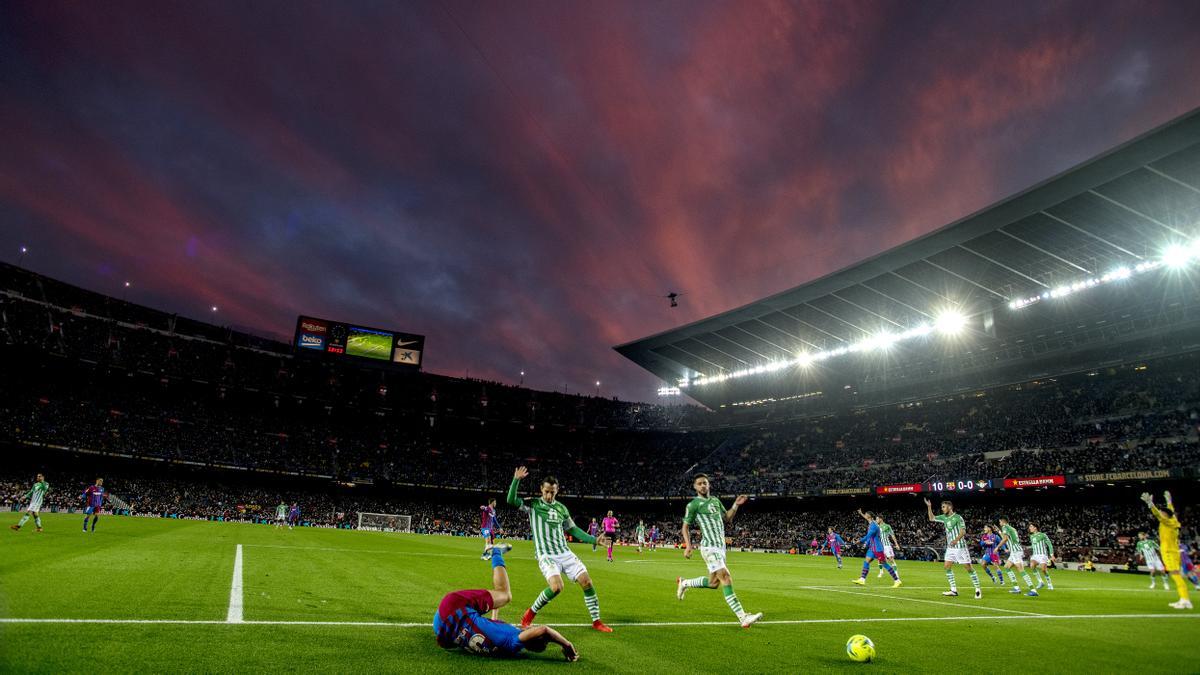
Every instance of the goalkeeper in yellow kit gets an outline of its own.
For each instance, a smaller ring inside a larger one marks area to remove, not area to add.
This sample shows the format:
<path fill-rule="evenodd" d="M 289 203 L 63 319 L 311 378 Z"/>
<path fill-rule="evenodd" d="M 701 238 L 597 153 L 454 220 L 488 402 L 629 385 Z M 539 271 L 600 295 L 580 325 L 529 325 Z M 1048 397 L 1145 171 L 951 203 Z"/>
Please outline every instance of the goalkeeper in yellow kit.
<path fill-rule="evenodd" d="M 1181 574 L 1181 560 L 1178 535 L 1181 526 L 1174 508 L 1170 493 L 1164 492 L 1165 506 L 1160 510 L 1154 503 L 1151 493 L 1142 493 L 1141 498 L 1149 507 L 1159 522 L 1160 543 L 1164 567 L 1175 585 L 1180 597 L 1179 601 L 1169 604 L 1174 609 L 1193 609 L 1187 585 Z"/>

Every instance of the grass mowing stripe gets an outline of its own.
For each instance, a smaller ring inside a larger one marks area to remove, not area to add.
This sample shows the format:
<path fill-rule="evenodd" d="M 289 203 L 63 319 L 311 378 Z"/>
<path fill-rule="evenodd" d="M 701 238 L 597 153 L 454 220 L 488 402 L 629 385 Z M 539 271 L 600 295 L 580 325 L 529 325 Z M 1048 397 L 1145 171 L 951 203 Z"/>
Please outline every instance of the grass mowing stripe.
<path fill-rule="evenodd" d="M 243 547 L 239 543 L 236 547 L 229 601 L 226 623 L 243 623 Z"/>
<path fill-rule="evenodd" d="M 851 591 L 847 590 L 808 586 L 801 586 L 800 589 L 839 593 L 869 597 L 887 598 L 912 602 L 949 606 L 959 608 L 963 606 L 961 604 L 943 601 L 938 601 L 890 595 Z M 986 610 L 1009 613 L 1033 617 L 1048 616 L 1043 614 L 998 608 L 984 605 L 974 605 L 974 609 Z"/>
<path fill-rule="evenodd" d="M 1028 616 L 994 616 L 978 615 L 964 616 L 808 619 L 762 620 L 755 625 L 843 624 L 848 623 L 942 622 L 985 620 L 990 621 L 1013 620 L 1103 620 L 1126 619 L 1199 619 L 1200 614 L 1089 614 L 1055 615 L 1036 614 Z M 213 620 L 140 619 L 0 618 L 0 623 L 17 624 L 141 624 L 182 625 L 229 625 L 227 621 Z M 366 622 L 344 621 L 291 621 L 251 620 L 239 622 L 238 626 L 319 626 L 354 627 L 431 628 L 431 622 Z M 615 627 L 663 627 L 718 626 L 741 627 L 736 620 L 724 621 L 708 621 L 614 622 L 608 625 Z M 565 628 L 592 627 L 592 623 L 560 623 L 554 625 Z"/>

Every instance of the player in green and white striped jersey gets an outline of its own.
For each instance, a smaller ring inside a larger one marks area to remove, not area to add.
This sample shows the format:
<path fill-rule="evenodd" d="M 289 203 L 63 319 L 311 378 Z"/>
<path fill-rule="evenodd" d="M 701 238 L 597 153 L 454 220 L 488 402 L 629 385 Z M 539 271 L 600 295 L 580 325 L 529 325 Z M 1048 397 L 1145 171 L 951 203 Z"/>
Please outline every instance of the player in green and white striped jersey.
<path fill-rule="evenodd" d="M 876 515 L 876 521 L 880 529 L 880 533 L 884 548 L 884 552 L 887 562 L 894 568 L 898 570 L 895 560 L 895 549 L 899 548 L 898 541 L 890 524 L 883 521 L 882 516 Z M 878 577 L 882 577 L 884 570 L 882 566 L 879 566 Z"/>
<path fill-rule="evenodd" d="M 44 499 L 50 488 L 49 484 L 45 481 L 44 475 L 39 473 L 33 486 L 22 497 L 29 500 L 25 510 L 26 512 L 17 524 L 11 526 L 11 530 L 18 531 L 31 517 L 35 520 L 36 532 L 43 532 L 42 525 L 40 518 L 40 509 L 42 508 Z"/>
<path fill-rule="evenodd" d="M 692 525 L 697 525 L 701 531 L 700 551 L 708 569 L 709 575 L 690 579 L 677 578 L 677 598 L 682 601 L 688 588 L 722 589 L 727 604 L 737 617 L 742 627 L 747 628 L 762 618 L 762 613 L 746 613 L 733 589 L 731 576 L 726 566 L 726 556 L 724 522 L 731 521 L 739 509 L 748 499 L 745 495 L 738 496 L 730 509 L 726 510 L 718 498 L 711 496 L 709 478 L 704 474 L 697 474 L 692 483 L 697 495 L 686 507 L 682 528 L 682 536 L 685 547 L 684 557 L 690 560 L 693 548 L 690 529 Z"/>
<path fill-rule="evenodd" d="M 637 548 L 639 555 L 642 553 L 642 549 L 646 542 L 646 529 L 643 520 L 639 520 L 635 530 L 635 536 L 637 543 Z"/>
<path fill-rule="evenodd" d="M 1031 562 L 1035 570 L 1035 574 L 1038 578 L 1037 590 L 1045 587 L 1052 591 L 1054 588 L 1048 570 L 1048 565 L 1053 559 L 1054 554 L 1053 545 L 1046 533 L 1040 531 L 1037 525 L 1029 522 L 1028 529 L 1030 536 L 1030 545 L 1032 549 Z"/>
<path fill-rule="evenodd" d="M 519 482 L 530 474 L 525 466 L 516 469 L 507 494 L 507 502 L 528 515 L 538 565 L 548 584 L 523 615 L 520 626 L 524 629 L 532 624 L 537 613 L 564 589 L 562 575 L 579 584 L 583 591 L 584 599 L 595 630 L 608 633 L 613 631 L 601 621 L 597 595 L 586 568 L 578 557 L 569 547 L 564 534 L 564 530 L 580 541 L 589 544 L 596 543 L 607 544 L 607 538 L 602 536 L 598 539 L 578 528 L 565 505 L 556 500 L 559 486 L 556 478 L 549 476 L 542 479 L 539 496 L 523 500 L 518 497 Z"/>
<path fill-rule="evenodd" d="M 1028 589 L 1027 595 L 1031 597 L 1037 597 L 1038 595 L 1031 578 L 1025 569 L 1024 552 L 1020 542 L 1019 532 L 1010 524 L 1007 518 L 1001 517 L 999 521 L 1000 542 L 997 546 L 997 550 L 1006 544 L 1010 553 L 1004 565 L 1011 583 L 1010 594 L 1021 594 L 1021 589 L 1012 568 L 1016 567 L 1021 574 Z"/>
<path fill-rule="evenodd" d="M 942 594 L 946 596 L 958 596 L 954 572 L 952 568 L 954 563 L 963 564 L 966 568 L 974 587 L 974 597 L 979 600 L 982 596 L 979 577 L 973 568 L 966 542 L 966 529 L 964 520 L 960 515 L 954 512 L 953 505 L 949 500 L 942 501 L 940 507 L 942 514 L 935 516 L 932 509 L 931 501 L 926 497 L 927 513 L 929 521 L 942 523 L 945 529 L 947 542 L 944 558 L 944 566 L 950 589 Z"/>
<path fill-rule="evenodd" d="M 1137 553 L 1143 557 L 1144 561 L 1150 570 L 1151 583 L 1149 588 L 1153 590 L 1156 586 L 1154 574 L 1159 573 L 1162 577 L 1164 589 L 1171 591 L 1171 585 L 1168 581 L 1168 576 L 1161 558 L 1160 551 L 1158 543 L 1148 537 L 1147 532 L 1139 532 L 1135 549 Z"/>

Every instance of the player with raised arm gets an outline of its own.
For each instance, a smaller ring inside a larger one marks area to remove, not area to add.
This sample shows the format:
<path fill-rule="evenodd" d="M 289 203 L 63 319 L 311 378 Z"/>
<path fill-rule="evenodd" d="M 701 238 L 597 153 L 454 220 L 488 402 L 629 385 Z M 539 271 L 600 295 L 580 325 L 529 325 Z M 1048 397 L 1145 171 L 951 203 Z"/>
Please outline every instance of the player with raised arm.
<path fill-rule="evenodd" d="M 44 499 L 50 488 L 49 484 L 45 481 L 44 475 L 40 473 L 36 477 L 36 481 L 30 489 L 22 496 L 23 500 L 28 500 L 24 514 L 17 524 L 10 526 L 12 530 L 17 531 L 32 517 L 35 523 L 36 532 L 43 532 L 40 514 Z"/>
<path fill-rule="evenodd" d="M 85 507 L 83 523 L 83 531 L 88 533 L 88 517 L 92 516 L 91 531 L 94 532 L 104 501 L 106 494 L 102 478 L 97 478 L 95 484 L 87 487 L 80 498 L 85 502 Z"/>
<path fill-rule="evenodd" d="M 556 500 L 559 484 L 553 476 L 544 477 L 540 486 L 540 496 L 521 500 L 518 495 L 520 481 L 530 474 L 525 466 L 515 469 L 507 495 L 507 502 L 528 515 L 538 565 L 548 584 L 525 612 L 520 625 L 524 628 L 530 626 L 539 611 L 562 592 L 564 585 L 562 578 L 564 574 L 581 587 L 594 630 L 609 633 L 613 630 L 601 621 L 598 598 L 586 568 L 576 554 L 569 548 L 563 530 L 585 543 L 596 543 L 597 539 L 578 528 L 565 505 Z"/>
<path fill-rule="evenodd" d="M 881 527 L 882 519 L 875 516 L 869 512 L 865 512 L 859 509 L 857 513 L 868 522 L 868 529 L 866 535 L 858 541 L 866 546 L 865 556 L 860 577 L 852 582 L 865 587 L 872 559 L 877 561 L 881 569 L 887 571 L 894 581 L 893 588 L 899 588 L 902 584 L 897 572 L 887 561 L 887 556 L 884 550 L 884 546 Z"/>
<path fill-rule="evenodd" d="M 433 619 L 433 628 L 437 644 L 446 649 L 460 648 L 472 654 L 504 658 L 516 657 L 525 651 L 542 652 L 550 642 L 560 645 L 567 661 L 576 661 L 580 656 L 572 643 L 549 626 L 533 626 L 522 629 L 485 616 L 490 610 L 494 615 L 497 609 L 511 602 L 511 591 L 503 553 L 511 548 L 510 544 L 488 546 L 486 553 L 492 564 L 492 589 L 457 590 L 443 597 Z"/>
<path fill-rule="evenodd" d="M 822 544 L 818 555 L 822 555 L 827 546 L 836 559 L 838 569 L 842 569 L 843 563 L 841 552 L 846 543 L 840 534 L 836 533 L 831 525 L 827 530 L 825 540 Z"/>
<path fill-rule="evenodd" d="M 934 516 L 930 499 L 925 498 L 929 522 L 939 522 L 944 526 L 947 539 L 947 547 L 945 551 L 944 567 L 951 590 L 943 592 L 944 596 L 958 596 L 955 577 L 952 567 L 955 562 L 966 567 L 973 585 L 975 599 L 980 599 L 982 595 L 979 578 L 972 565 L 965 538 L 967 534 L 964 519 L 954 511 L 952 502 L 948 500 L 940 502 L 941 514 Z"/>
<path fill-rule="evenodd" d="M 1163 562 L 1167 572 L 1174 583 L 1179 595 L 1179 600 L 1168 605 L 1176 609 L 1193 609 L 1189 596 L 1189 589 L 1181 574 L 1181 557 L 1179 551 L 1179 532 L 1181 525 L 1176 515 L 1170 492 L 1164 492 L 1165 505 L 1161 510 L 1154 504 L 1153 497 L 1148 493 L 1143 493 L 1141 497 L 1159 522 L 1159 537 Z"/>
<path fill-rule="evenodd" d="M 747 499 L 745 495 L 737 496 L 732 507 L 726 511 L 718 498 L 711 496 L 709 479 L 706 474 L 697 474 L 692 483 L 697 496 L 686 507 L 682 528 L 685 559 L 691 559 L 693 548 L 690 530 L 691 525 L 697 525 L 701 531 L 700 551 L 708 570 L 708 575 L 690 579 L 677 578 L 677 598 L 682 601 L 688 588 L 722 589 L 727 604 L 737 617 L 742 627 L 746 629 L 762 618 L 762 613 L 746 613 L 733 589 L 731 576 L 727 568 L 724 523 L 730 522 Z"/>
<path fill-rule="evenodd" d="M 1136 554 L 1141 556 L 1150 570 L 1150 576 L 1151 580 L 1150 589 L 1156 588 L 1155 572 L 1161 575 L 1164 589 L 1170 592 L 1171 586 L 1159 553 L 1159 545 L 1153 540 L 1148 538 L 1147 532 L 1139 532 L 1135 550 Z"/>
<path fill-rule="evenodd" d="M 491 498 L 486 505 L 480 505 L 481 525 L 481 535 L 484 540 L 484 551 L 480 558 L 485 560 L 490 556 L 489 552 L 492 546 L 495 542 L 495 534 L 497 527 L 496 512 L 495 508 L 496 502 L 495 498 Z"/>
<path fill-rule="evenodd" d="M 1004 585 L 1003 571 L 1000 565 L 1000 558 L 997 551 L 1001 537 L 995 533 L 990 525 L 985 525 L 979 543 L 982 550 L 980 561 L 982 567 L 994 584 Z M 994 575 L 991 567 L 997 568 Z"/>
<path fill-rule="evenodd" d="M 881 516 L 877 516 L 877 521 L 880 527 L 880 533 L 882 541 L 884 554 L 887 561 L 898 572 L 898 567 L 895 561 L 895 552 L 900 546 L 892 528 L 888 523 L 884 522 Z M 884 570 L 881 565 L 877 577 L 882 577 Z"/>
<path fill-rule="evenodd" d="M 1028 590 L 1027 595 L 1031 597 L 1039 596 L 1026 569 L 1024 561 L 1024 552 L 1020 542 L 1019 532 L 1011 525 L 1006 517 L 1000 517 L 999 522 L 1001 539 L 996 549 L 1007 546 L 1008 556 L 1005 562 L 1004 567 L 1011 583 L 1010 594 L 1021 594 L 1021 587 L 1013 570 L 1014 566 L 1020 572 Z"/>
<path fill-rule="evenodd" d="M 1030 560 L 1038 580 L 1037 589 L 1046 588 L 1053 592 L 1054 588 L 1048 570 L 1048 564 L 1054 560 L 1054 553 L 1053 544 L 1045 533 L 1040 531 L 1035 523 L 1028 523 L 1032 553 Z"/>
<path fill-rule="evenodd" d="M 637 550 L 639 555 L 641 554 L 646 541 L 646 529 L 643 520 L 639 519 L 638 524 L 635 528 L 635 536 L 637 543 Z"/>
<path fill-rule="evenodd" d="M 288 508 L 287 504 L 282 501 L 276 506 L 275 529 L 281 529 L 286 523 Z"/>

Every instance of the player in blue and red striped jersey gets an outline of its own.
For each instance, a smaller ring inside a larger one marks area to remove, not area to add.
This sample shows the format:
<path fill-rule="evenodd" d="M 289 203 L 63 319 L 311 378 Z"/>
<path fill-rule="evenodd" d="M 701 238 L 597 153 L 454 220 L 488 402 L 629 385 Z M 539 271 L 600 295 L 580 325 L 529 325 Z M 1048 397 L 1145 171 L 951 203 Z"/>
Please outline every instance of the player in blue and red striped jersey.
<path fill-rule="evenodd" d="M 104 487 L 102 478 L 97 478 L 95 484 L 87 487 L 81 496 L 85 503 L 85 507 L 83 523 L 83 531 L 88 533 L 88 516 L 92 517 L 91 530 L 94 532 L 107 493 Z"/>
<path fill-rule="evenodd" d="M 498 528 L 498 523 L 496 517 L 496 498 L 490 498 L 487 505 L 480 506 L 481 524 L 481 534 L 485 543 L 484 552 L 480 559 L 488 559 L 490 555 L 489 551 L 491 546 L 495 543 L 495 535 Z"/>
<path fill-rule="evenodd" d="M 298 503 L 293 503 L 290 507 L 288 515 L 288 524 L 289 530 L 300 525 L 300 508 Z"/>
<path fill-rule="evenodd" d="M 599 525 L 596 519 L 592 518 L 589 524 L 587 532 L 591 537 L 596 538 L 599 536 Z M 592 546 L 592 552 L 597 551 L 597 543 L 593 541 Z"/>
<path fill-rule="evenodd" d="M 993 530 L 990 525 L 984 525 L 983 534 L 979 542 L 982 552 L 980 561 L 984 570 L 992 580 L 994 584 L 1004 585 L 1004 578 L 1000 560 L 1000 556 L 997 547 L 1001 539 Z M 995 574 L 991 571 L 993 566 L 996 570 Z"/>
<path fill-rule="evenodd" d="M 870 567 L 871 560 L 875 560 L 894 580 L 893 588 L 901 587 L 902 583 L 895 568 L 888 563 L 881 532 L 880 525 L 882 518 L 876 516 L 870 512 L 865 512 L 860 509 L 857 513 L 869 523 L 866 535 L 858 541 L 866 545 L 866 551 L 860 578 L 853 580 L 855 584 L 865 586 Z"/>
<path fill-rule="evenodd" d="M 832 527 L 828 527 L 825 541 L 822 545 L 818 554 L 821 554 L 828 547 L 836 558 L 838 570 L 842 568 L 843 564 L 841 552 L 846 543 L 840 534 L 836 533 Z"/>
<path fill-rule="evenodd" d="M 652 552 L 656 549 L 657 543 L 660 537 L 659 531 L 656 525 L 652 525 L 650 529 L 649 536 L 649 547 Z"/>
<path fill-rule="evenodd" d="M 450 593 L 443 597 L 433 619 L 433 628 L 437 644 L 446 649 L 460 648 L 474 654 L 503 658 L 511 658 L 521 655 L 523 651 L 543 652 L 550 642 L 561 645 L 566 661 L 575 661 L 580 657 L 573 644 L 555 630 L 547 626 L 531 626 L 523 630 L 505 622 L 490 619 L 485 616 L 489 611 L 494 611 L 510 602 L 511 594 L 503 553 L 512 548 L 507 543 L 489 547 L 487 553 L 492 565 L 493 589 L 461 590 Z"/>

